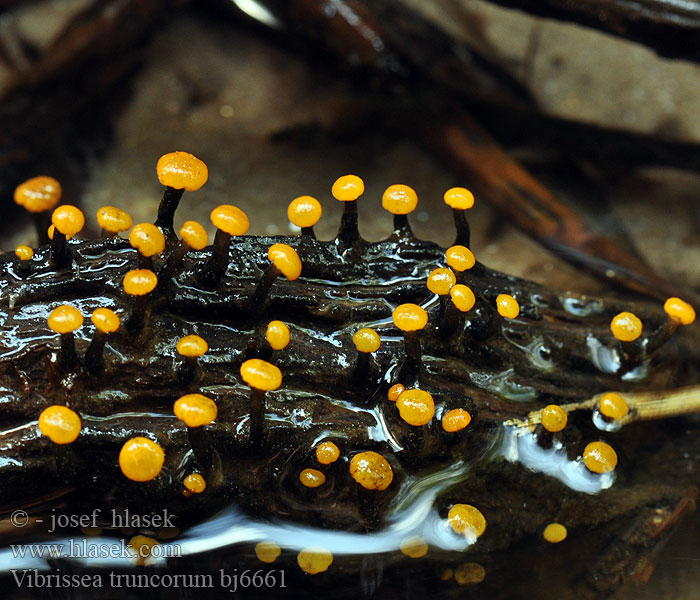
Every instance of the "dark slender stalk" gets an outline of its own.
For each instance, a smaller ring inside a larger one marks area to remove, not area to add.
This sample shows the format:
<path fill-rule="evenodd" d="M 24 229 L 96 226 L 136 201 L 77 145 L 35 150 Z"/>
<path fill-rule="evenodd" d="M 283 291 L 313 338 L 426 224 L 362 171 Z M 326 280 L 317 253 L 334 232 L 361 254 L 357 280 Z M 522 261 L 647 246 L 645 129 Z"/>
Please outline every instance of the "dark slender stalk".
<path fill-rule="evenodd" d="M 211 445 L 208 440 L 203 426 L 198 427 L 187 427 L 188 438 L 200 468 L 202 472 L 207 473 L 212 465 L 212 450 Z"/>
<path fill-rule="evenodd" d="M 224 274 L 228 265 L 229 259 L 231 235 L 218 228 L 215 235 L 213 246 L 212 256 L 208 259 L 200 273 L 199 279 L 201 284 L 211 287 L 216 285 Z"/>
<path fill-rule="evenodd" d="M 74 334 L 70 332 L 61 334 L 61 345 L 59 357 L 59 365 L 63 370 L 68 371 L 74 368 L 79 363 L 75 346 Z"/>
<path fill-rule="evenodd" d="M 270 264 L 265 270 L 252 295 L 249 300 L 249 312 L 259 312 L 261 309 L 272 285 L 281 272 L 274 264 Z"/>
<path fill-rule="evenodd" d="M 70 261 L 70 255 L 67 246 L 67 242 L 65 234 L 62 233 L 56 229 L 54 229 L 53 238 L 51 241 L 51 246 L 52 260 L 57 267 L 64 266 Z"/>
<path fill-rule="evenodd" d="M 408 220 L 408 215 L 403 214 L 394 215 L 393 222 L 394 220 L 394 235 L 403 238 L 409 238 L 413 237 L 413 233 Z"/>
<path fill-rule="evenodd" d="M 304 236 L 308 236 L 314 239 L 316 239 L 316 238 L 313 227 L 302 227 L 301 230 L 301 234 Z"/>
<path fill-rule="evenodd" d="M 356 245 L 360 238 L 358 224 L 358 216 L 357 201 L 346 201 L 344 204 L 344 212 L 342 216 L 339 230 L 337 236 L 337 240 L 339 247 L 343 250 L 350 248 Z"/>
<path fill-rule="evenodd" d="M 86 351 L 85 356 L 85 365 L 89 373 L 93 375 L 98 375 L 104 371 L 105 365 L 103 357 L 107 334 L 99 330 L 96 330 L 95 334 Z"/>
<path fill-rule="evenodd" d="M 126 323 L 127 330 L 131 333 L 136 333 L 142 329 L 144 324 L 147 301 L 148 295 L 142 296 L 133 296 L 133 306 L 132 311 Z"/>
<path fill-rule="evenodd" d="M 470 245 L 470 228 L 464 210 L 454 209 L 453 207 L 453 217 L 457 233 L 454 245 L 461 245 L 468 248 Z"/>
<path fill-rule="evenodd" d="M 174 230 L 174 216 L 184 191 L 183 189 L 176 189 L 166 185 L 159 207 L 157 217 L 155 224 L 163 233 L 168 241 L 172 242 L 177 238 Z"/>
<path fill-rule="evenodd" d="M 250 415 L 249 433 L 250 446 L 256 452 L 262 449 L 264 438 L 264 421 L 265 391 L 254 388 L 251 388 Z"/>
<path fill-rule="evenodd" d="M 48 236 L 48 229 L 51 224 L 50 210 L 38 213 L 31 213 L 37 234 L 38 240 L 38 245 L 42 246 L 51 242 Z"/>

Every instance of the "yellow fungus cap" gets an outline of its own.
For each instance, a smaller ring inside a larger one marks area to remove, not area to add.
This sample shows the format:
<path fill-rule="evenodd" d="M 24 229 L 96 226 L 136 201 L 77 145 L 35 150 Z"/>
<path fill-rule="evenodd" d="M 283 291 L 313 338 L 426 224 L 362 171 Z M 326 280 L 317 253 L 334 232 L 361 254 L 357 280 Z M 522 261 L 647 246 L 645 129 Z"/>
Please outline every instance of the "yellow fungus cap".
<path fill-rule="evenodd" d="M 388 391 L 387 396 L 390 401 L 395 402 L 397 401 L 401 393 L 406 389 L 404 385 L 400 383 L 396 383 Z"/>
<path fill-rule="evenodd" d="M 302 268 L 302 263 L 296 251 L 291 247 L 285 244 L 273 244 L 268 250 L 268 258 L 281 273 L 290 281 L 296 280 L 300 276 Z"/>
<path fill-rule="evenodd" d="M 366 353 L 371 353 L 377 351 L 381 345 L 381 341 L 379 336 L 375 330 L 371 328 L 362 328 L 353 335 L 353 342 L 359 352 Z"/>
<path fill-rule="evenodd" d="M 469 248 L 461 245 L 454 245 L 447 249 L 445 253 L 447 265 L 455 271 L 460 272 L 473 268 L 476 263 L 474 255 Z"/>
<path fill-rule="evenodd" d="M 100 331 L 104 333 L 112 333 L 118 330 L 120 325 L 120 320 L 117 314 L 113 310 L 106 308 L 98 308 L 91 314 L 91 320 L 94 326 Z"/>
<path fill-rule="evenodd" d="M 547 406 L 542 410 L 541 419 L 542 424 L 545 429 L 550 432 L 557 432 L 561 431 L 566 427 L 568 420 L 568 414 L 560 406 L 552 404 Z"/>
<path fill-rule="evenodd" d="M 286 324 L 278 320 L 273 320 L 268 325 L 266 331 L 266 339 L 270 346 L 275 350 L 282 350 L 290 343 L 290 331 Z"/>
<path fill-rule="evenodd" d="M 202 250 L 208 245 L 208 237 L 205 228 L 199 223 L 195 221 L 186 221 L 179 230 L 179 233 L 182 239 L 187 245 L 196 250 Z"/>
<path fill-rule="evenodd" d="M 480 583 L 485 579 L 486 573 L 485 568 L 480 564 L 472 562 L 468 562 L 461 565 L 454 570 L 454 577 L 456 582 L 460 585 L 475 585 Z"/>
<path fill-rule="evenodd" d="M 147 563 L 148 559 L 153 553 L 153 548 L 161 544 L 154 538 L 142 535 L 136 535 L 130 539 L 127 546 L 135 555 L 132 561 L 139 565 L 143 566 Z"/>
<path fill-rule="evenodd" d="M 405 332 L 417 331 L 423 329 L 427 323 L 428 319 L 428 315 L 426 311 L 418 305 L 410 303 L 406 303 L 398 306 L 393 312 L 392 316 L 395 326 Z"/>
<path fill-rule="evenodd" d="M 216 403 L 209 398 L 200 394 L 194 393 L 185 395 L 179 398 L 174 404 L 173 410 L 176 417 L 188 426 L 193 428 L 211 424 L 216 419 L 218 411 Z"/>
<path fill-rule="evenodd" d="M 55 230 L 55 226 L 52 224 L 48 227 L 47 231 L 48 239 L 53 240 Z M 71 239 L 72 236 L 66 236 L 66 239 Z"/>
<path fill-rule="evenodd" d="M 604 442 L 597 441 L 589 443 L 585 448 L 583 454 L 584 465 L 591 471 L 597 473 L 607 473 L 613 471 L 617 464 L 617 454 L 611 446 Z"/>
<path fill-rule="evenodd" d="M 209 348 L 207 343 L 204 339 L 197 335 L 188 335 L 178 340 L 176 347 L 177 352 L 182 356 L 191 357 L 199 357 L 205 354 Z"/>
<path fill-rule="evenodd" d="M 157 172 L 159 181 L 162 185 L 171 187 L 177 189 L 183 189 L 187 191 L 195 191 L 201 188 L 208 180 L 208 170 L 207 166 L 204 162 L 193 155 L 186 152 L 177 151 L 161 156 L 157 163 Z"/>
<path fill-rule="evenodd" d="M 664 309 L 670 318 L 678 322 L 683 325 L 688 325 L 693 323 L 696 316 L 694 308 L 689 304 L 681 299 L 676 297 L 672 297 L 667 299 L 664 305 Z"/>
<path fill-rule="evenodd" d="M 14 192 L 14 200 L 17 204 L 23 206 L 28 212 L 38 213 L 46 211 L 55 207 L 61 199 L 62 191 L 60 183 L 54 178 L 47 176 L 39 176 L 30 179 L 17 186 Z"/>
<path fill-rule="evenodd" d="M 496 299 L 497 311 L 503 317 L 510 319 L 516 318 L 520 312 L 520 308 L 517 300 L 510 295 L 506 294 L 499 294 Z"/>
<path fill-rule="evenodd" d="M 230 205 L 220 205 L 213 210 L 210 214 L 211 221 L 215 227 L 233 236 L 238 236 L 243 235 L 248 231 L 250 224 L 247 214 L 238 207 Z"/>
<path fill-rule="evenodd" d="M 322 206 L 318 200 L 310 196 L 302 196 L 293 200 L 288 206 L 287 213 L 289 220 L 298 227 L 302 228 L 313 227 L 320 219 L 322 215 Z"/>
<path fill-rule="evenodd" d="M 81 430 L 81 420 L 77 413 L 65 406 L 53 405 L 43 410 L 38 419 L 38 424 L 40 432 L 56 444 L 68 444 L 74 442 L 77 438 Z"/>
<path fill-rule="evenodd" d="M 340 451 L 337 445 L 329 440 L 320 444 L 316 449 L 316 457 L 319 463 L 326 465 L 331 464 L 337 460 L 340 455 Z"/>
<path fill-rule="evenodd" d="M 624 342 L 630 342 L 639 338 L 643 328 L 641 320 L 637 316 L 630 312 L 621 312 L 612 319 L 610 326 L 612 332 L 615 338 Z"/>
<path fill-rule="evenodd" d="M 464 210 L 472 208 L 474 204 L 474 196 L 470 191 L 462 187 L 455 187 L 446 191 L 444 195 L 444 200 L 447 205 L 455 209 Z"/>
<path fill-rule="evenodd" d="M 313 575 L 327 571 L 333 561 L 333 556 L 331 552 L 325 548 L 318 546 L 311 546 L 300 551 L 297 557 L 297 563 L 302 570 L 307 573 Z"/>
<path fill-rule="evenodd" d="M 150 257 L 160 253 L 165 249 L 165 237 L 158 227 L 150 223 L 138 223 L 131 231 L 129 237 L 130 244 L 144 256 Z"/>
<path fill-rule="evenodd" d="M 433 398 L 431 394 L 423 390 L 417 389 L 407 389 L 400 394 L 396 403 L 399 412 L 402 419 L 412 426 L 422 426 L 428 424 L 432 419 L 435 413 L 435 406 Z"/>
<path fill-rule="evenodd" d="M 475 304 L 476 300 L 474 293 L 468 286 L 461 284 L 457 284 L 450 289 L 450 296 L 455 307 L 462 312 L 467 312 L 472 309 Z"/>
<path fill-rule="evenodd" d="M 629 408 L 625 400 L 620 395 L 613 392 L 609 392 L 602 395 L 599 401 L 599 410 L 604 416 L 614 420 L 618 420 L 624 418 L 629 412 Z"/>
<path fill-rule="evenodd" d="M 302 470 L 299 476 L 299 480 L 305 487 L 310 488 L 315 488 L 320 486 L 324 484 L 326 480 L 325 475 L 321 471 L 311 468 L 307 468 Z"/>
<path fill-rule="evenodd" d="M 79 310 L 72 306 L 68 305 L 61 305 L 51 312 L 47 320 L 48 325 L 51 330 L 57 333 L 64 334 L 70 333 L 80 328 L 83 323 L 83 317 Z"/>
<path fill-rule="evenodd" d="M 471 421 L 471 415 L 467 410 L 460 408 L 449 410 L 442 418 L 442 426 L 445 431 L 451 433 L 459 431 L 467 427 Z"/>
<path fill-rule="evenodd" d="M 449 294 L 451 289 L 456 283 L 456 277 L 450 268 L 437 268 L 430 273 L 427 280 L 427 288 L 433 293 L 442 296 Z"/>
<path fill-rule="evenodd" d="M 99 226 L 103 229 L 112 233 L 117 233 L 128 230 L 132 225 L 133 222 L 131 217 L 125 210 L 110 206 L 104 206 L 97 211 L 96 215 Z"/>
<path fill-rule="evenodd" d="M 140 482 L 149 481 L 158 476 L 164 464 L 165 454 L 161 446 L 149 439 L 144 437 L 135 437 L 130 439 L 123 445 L 119 455 L 119 465 L 124 475 L 131 480 Z"/>
<path fill-rule="evenodd" d="M 409 186 L 401 184 L 396 184 L 388 187 L 385 191 L 382 197 L 382 207 L 389 212 L 396 215 L 405 215 L 410 213 L 415 210 L 418 200 L 416 192 Z"/>
<path fill-rule="evenodd" d="M 124 277 L 123 284 L 125 292 L 129 295 L 138 296 L 149 294 L 156 287 L 158 280 L 156 274 L 147 269 L 137 269 L 128 271 Z"/>
<path fill-rule="evenodd" d="M 559 523 L 549 523 L 545 528 L 543 532 L 543 536 L 546 541 L 552 543 L 559 543 L 566 539 L 567 535 L 567 530 L 565 526 Z"/>
<path fill-rule="evenodd" d="M 363 487 L 370 490 L 384 490 L 389 487 L 393 479 L 393 471 L 388 461 L 379 453 L 372 451 L 367 451 L 356 454 L 351 460 L 349 470 L 353 479 Z"/>
<path fill-rule="evenodd" d="M 482 513 L 476 507 L 466 504 L 456 504 L 448 511 L 448 523 L 457 534 L 464 534 L 468 532 L 472 533 L 478 538 L 483 534 L 486 528 L 486 521 Z"/>
<path fill-rule="evenodd" d="M 34 251 L 31 247 L 24 245 L 18 245 L 15 250 L 15 254 L 18 259 L 22 261 L 26 261 L 31 260 L 34 255 Z"/>
<path fill-rule="evenodd" d="M 243 379 L 251 388 L 267 391 L 276 390 L 281 386 L 282 380 L 282 374 L 279 368 L 261 359 L 248 359 L 241 365 L 240 372 Z"/>
<path fill-rule="evenodd" d="M 85 220 L 83 213 L 77 207 L 70 205 L 62 205 L 55 209 L 52 215 L 52 223 L 57 230 L 67 236 L 73 236 L 82 230 Z"/>
<path fill-rule="evenodd" d="M 259 561 L 266 563 L 274 563 L 281 554 L 281 548 L 275 543 L 271 541 L 261 541 L 255 547 L 255 552 Z"/>
<path fill-rule="evenodd" d="M 364 183 L 362 179 L 355 175 L 347 175 L 339 178 L 335 181 L 332 187 L 332 194 L 336 200 L 345 202 L 348 201 L 356 201 L 364 192 Z"/>
<path fill-rule="evenodd" d="M 184 487 L 190 492 L 194 494 L 198 494 L 204 492 L 206 488 L 206 481 L 203 476 L 199 473 L 193 473 L 186 476 L 183 482 Z"/>
<path fill-rule="evenodd" d="M 420 558 L 426 555 L 428 551 L 428 545 L 420 536 L 412 536 L 404 539 L 400 544 L 400 551 L 405 555 L 411 558 Z"/>

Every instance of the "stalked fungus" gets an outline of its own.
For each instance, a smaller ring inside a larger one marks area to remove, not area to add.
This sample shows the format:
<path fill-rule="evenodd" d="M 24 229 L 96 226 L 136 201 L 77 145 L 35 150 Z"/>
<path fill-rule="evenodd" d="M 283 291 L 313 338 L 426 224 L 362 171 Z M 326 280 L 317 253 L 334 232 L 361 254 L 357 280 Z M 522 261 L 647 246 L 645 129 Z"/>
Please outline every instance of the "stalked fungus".
<path fill-rule="evenodd" d="M 641 335 L 643 326 L 641 321 L 637 316 L 630 312 L 621 312 L 614 317 L 611 321 L 610 328 L 615 338 L 623 342 L 631 342 L 637 340 Z"/>
<path fill-rule="evenodd" d="M 404 333 L 406 360 L 405 366 L 408 376 L 415 378 L 420 371 L 421 359 L 421 348 L 418 334 L 426 325 L 428 321 L 428 316 L 426 311 L 421 307 L 415 304 L 407 303 L 399 306 L 393 311 L 392 316 L 394 325 Z"/>
<path fill-rule="evenodd" d="M 464 429 L 471 423 L 471 415 L 467 410 L 460 408 L 456 408 L 445 413 L 442 419 L 442 426 L 444 430 L 449 433 L 454 433 Z"/>
<path fill-rule="evenodd" d="M 262 541 L 255 545 L 255 553 L 257 557 L 261 562 L 269 564 L 274 563 L 281 554 L 281 548 L 275 543 L 271 541 Z"/>
<path fill-rule="evenodd" d="M 144 482 L 152 480 L 160 474 L 165 460 L 165 453 L 160 445 L 145 437 L 134 437 L 124 443 L 119 454 L 119 465 L 122 472 L 128 479 L 139 482 Z"/>
<path fill-rule="evenodd" d="M 184 191 L 197 191 L 208 181 L 208 169 L 205 163 L 193 155 L 186 152 L 177 151 L 160 156 L 156 167 L 158 178 L 161 184 L 165 186 L 164 194 L 159 207 L 158 214 L 155 224 L 170 239 L 174 239 L 175 235 L 173 226 L 174 216 Z"/>
<path fill-rule="evenodd" d="M 101 373 L 105 370 L 104 353 L 104 349 L 108 335 L 117 331 L 120 326 L 120 320 L 117 314 L 113 310 L 106 308 L 98 308 L 91 314 L 91 320 L 96 329 L 93 338 L 88 347 L 85 354 L 85 365 L 87 369 L 91 374 L 96 375 Z"/>
<path fill-rule="evenodd" d="M 466 504 L 455 504 L 449 510 L 447 519 L 448 523 L 455 533 L 462 535 L 471 535 L 478 539 L 484 532 L 487 524 L 483 515 L 476 507 Z"/>
<path fill-rule="evenodd" d="M 251 446 L 257 450 L 261 449 L 264 437 L 264 424 L 265 392 L 277 390 L 282 385 L 282 374 L 279 368 L 261 359 L 249 359 L 242 364 L 240 370 L 241 378 L 251 387 L 249 438 Z"/>
<path fill-rule="evenodd" d="M 615 421 L 623 418 L 627 416 L 629 412 L 629 407 L 623 398 L 619 394 L 612 392 L 607 392 L 600 397 L 598 408 L 600 412 L 606 419 Z"/>
<path fill-rule="evenodd" d="M 324 484 L 326 480 L 326 476 L 319 470 L 310 468 L 306 468 L 299 473 L 299 480 L 304 487 L 309 488 L 317 488 Z"/>
<path fill-rule="evenodd" d="M 29 179 L 18 186 L 14 192 L 14 201 L 31 213 L 37 230 L 39 245 L 43 245 L 48 241 L 46 232 L 49 223 L 48 212 L 56 207 L 61 200 L 62 190 L 60 183 L 52 177 L 46 176 L 40 176 Z"/>
<path fill-rule="evenodd" d="M 152 257 L 164 251 L 165 247 L 165 239 L 162 232 L 155 225 L 148 223 L 140 223 L 133 227 L 130 233 L 129 238 L 130 244 L 139 252 L 140 268 L 153 270 L 153 266 Z"/>
<path fill-rule="evenodd" d="M 301 228 L 302 235 L 308 236 L 315 238 L 313 228 L 320 219 L 322 215 L 322 206 L 318 200 L 310 196 L 302 196 L 293 200 L 288 206 L 287 213 L 290 222 L 297 227 Z"/>
<path fill-rule="evenodd" d="M 214 240 L 212 255 L 200 273 L 200 280 L 202 284 L 212 287 L 217 284 L 225 272 L 229 262 L 231 236 L 243 236 L 251 226 L 247 214 L 236 206 L 228 205 L 220 205 L 211 212 L 210 217 L 213 224 L 217 229 Z"/>
<path fill-rule="evenodd" d="M 396 402 L 402 392 L 406 389 L 404 385 L 400 383 L 392 385 L 388 391 L 387 395 L 388 399 L 392 402 Z"/>
<path fill-rule="evenodd" d="M 428 551 L 428 545 L 420 536 L 411 536 L 401 541 L 400 546 L 401 553 L 408 557 L 416 559 L 424 557 Z"/>
<path fill-rule="evenodd" d="M 185 423 L 188 428 L 196 428 L 211 424 L 217 418 L 217 406 L 215 402 L 204 395 L 195 393 L 186 395 L 181 397 L 174 403 L 173 410 L 176 417 Z"/>
<path fill-rule="evenodd" d="M 337 445 L 330 441 L 324 441 L 316 449 L 316 456 L 317 460 L 320 464 L 327 465 L 334 463 L 340 456 L 340 451 Z"/>
<path fill-rule="evenodd" d="M 358 453 L 352 457 L 349 468 L 352 478 L 363 488 L 369 490 L 386 490 L 390 485 L 393 479 L 393 471 L 388 461 L 379 453 L 372 451 L 367 451 Z"/>
<path fill-rule="evenodd" d="M 470 246 L 470 230 L 465 212 L 474 206 L 474 195 L 468 190 L 461 187 L 455 187 L 446 191 L 444 195 L 444 200 L 446 204 L 452 208 L 457 234 L 455 245 L 466 246 Z"/>
<path fill-rule="evenodd" d="M 560 432 L 566 427 L 568 419 L 567 412 L 560 407 L 562 406 L 550 404 L 543 409 L 541 417 L 542 426 L 549 432 Z"/>
<path fill-rule="evenodd" d="M 81 231 L 85 223 L 84 215 L 79 209 L 74 206 L 68 205 L 61 205 L 53 211 L 51 220 L 54 230 L 51 240 L 52 258 L 56 266 L 60 267 L 66 265 L 70 259 L 70 255 L 67 246 L 66 241 Z"/>
<path fill-rule="evenodd" d="M 410 425 L 417 427 L 427 425 L 432 419 L 435 413 L 435 406 L 433 398 L 431 394 L 423 390 L 417 389 L 407 389 L 401 393 L 397 400 L 396 404 L 402 419 Z"/>
<path fill-rule="evenodd" d="M 15 255 L 18 260 L 18 271 L 22 276 L 26 276 L 29 272 L 31 261 L 34 255 L 34 251 L 31 247 L 24 245 L 20 245 L 15 248 Z"/>
<path fill-rule="evenodd" d="M 60 334 L 61 338 L 61 346 L 58 358 L 58 362 L 62 369 L 66 370 L 70 370 L 77 366 L 78 360 L 75 345 L 74 332 L 82 326 L 84 320 L 82 315 L 79 310 L 72 306 L 68 305 L 61 305 L 53 310 L 50 314 L 47 321 L 49 328 L 53 331 Z"/>
<path fill-rule="evenodd" d="M 126 231 L 131 228 L 133 222 L 131 216 L 124 210 L 110 206 L 104 206 L 97 211 L 96 215 L 98 223 L 101 229 L 103 238 L 112 237 L 116 236 L 121 232 Z"/>
<path fill-rule="evenodd" d="M 308 574 L 313 575 L 327 571 L 333 561 L 333 556 L 331 552 L 325 548 L 318 546 L 311 546 L 300 551 L 297 557 L 297 562 L 302 571 Z"/>
<path fill-rule="evenodd" d="M 401 184 L 396 184 L 388 187 L 383 194 L 382 199 L 382 207 L 389 212 L 394 215 L 394 236 L 401 238 L 408 238 L 412 237 L 412 231 L 409 224 L 407 215 L 414 211 L 418 202 L 417 194 L 411 187 Z"/>
<path fill-rule="evenodd" d="M 362 328 L 353 335 L 353 342 L 358 352 L 358 356 L 354 374 L 354 376 L 357 380 L 369 383 L 368 379 L 370 364 L 370 355 L 378 350 L 381 344 L 380 337 L 374 329 L 370 328 Z"/>
<path fill-rule="evenodd" d="M 199 223 L 195 221 L 186 221 L 179 230 L 181 239 L 177 245 L 170 254 L 166 262 L 158 274 L 159 280 L 161 286 L 170 279 L 175 271 L 181 264 L 187 252 L 191 250 L 201 251 L 208 245 L 208 236 L 204 227 Z"/>
<path fill-rule="evenodd" d="M 200 372 L 200 368 L 198 359 L 204 355 L 209 349 L 207 342 L 198 335 L 188 335 L 179 339 L 176 346 L 177 353 L 183 357 L 183 361 L 177 368 L 177 376 L 180 381 L 184 383 L 189 383 L 197 379 Z"/>
<path fill-rule="evenodd" d="M 604 442 L 600 441 L 596 441 L 588 444 L 585 448 L 583 454 L 583 461 L 586 467 L 592 472 L 602 474 L 612 472 L 615 468 L 617 464 L 617 454 L 611 446 Z"/>
<path fill-rule="evenodd" d="M 461 284 L 464 281 L 466 272 L 474 267 L 476 263 L 474 255 L 469 248 L 461 245 L 454 245 L 447 249 L 445 253 L 446 265 L 455 272 L 458 280 Z"/>
<path fill-rule="evenodd" d="M 454 330 L 457 324 L 456 310 L 453 304 L 448 299 L 451 289 L 456 283 L 456 277 L 450 268 L 437 268 L 430 273 L 427 279 L 427 285 L 428 289 L 439 297 L 438 331 L 443 335 L 446 335 Z"/>
<path fill-rule="evenodd" d="M 191 494 L 200 494 L 204 492 L 206 488 L 206 481 L 204 477 L 199 473 L 191 473 L 184 478 L 183 484 L 184 488 Z"/>
<path fill-rule="evenodd" d="M 43 410 L 38 419 L 38 426 L 41 434 L 47 437 L 56 444 L 69 444 L 75 441 L 80 433 L 81 429 L 81 422 L 80 418 L 76 412 L 65 406 L 57 405 L 53 405 Z"/>
<path fill-rule="evenodd" d="M 498 294 L 496 301 L 497 312 L 503 317 L 509 319 L 516 319 L 520 313 L 520 308 L 519 304 L 515 298 L 508 294 Z"/>
<path fill-rule="evenodd" d="M 561 542 L 565 540 L 567 536 L 567 530 L 565 526 L 559 523 L 549 523 L 545 528 L 543 532 L 543 537 L 547 542 L 556 544 Z"/>
<path fill-rule="evenodd" d="M 290 341 L 290 331 L 286 324 L 279 320 L 275 320 L 268 323 L 265 336 L 268 343 L 273 350 L 281 350 L 287 347 Z"/>
<path fill-rule="evenodd" d="M 696 315 L 694 308 L 688 303 L 677 297 L 671 297 L 666 300 L 664 304 L 664 309 L 670 319 L 682 325 L 691 325 L 695 320 Z"/>
<path fill-rule="evenodd" d="M 290 281 L 294 281 L 300 276 L 302 268 L 302 263 L 296 251 L 290 246 L 286 244 L 272 244 L 268 250 L 268 258 L 271 264 L 266 267 L 261 278 L 249 300 L 249 311 L 254 312 L 259 312 L 263 307 L 269 291 L 277 277 L 283 275 Z"/>
<path fill-rule="evenodd" d="M 468 312 L 474 307 L 476 300 L 474 293 L 468 286 L 461 284 L 457 284 L 450 289 L 450 297 L 455 308 L 461 312 Z"/>
<path fill-rule="evenodd" d="M 133 297 L 131 313 L 126 324 L 128 330 L 133 333 L 138 332 L 143 326 L 146 312 L 147 300 L 148 295 L 155 289 L 158 281 L 157 276 L 151 271 L 147 269 L 137 269 L 126 272 L 123 281 L 123 287 L 126 294 Z"/>
<path fill-rule="evenodd" d="M 362 179 L 354 175 L 347 175 L 339 178 L 335 181 L 332 187 L 332 194 L 335 199 L 344 203 L 344 209 L 337 237 L 337 243 L 340 250 L 343 251 L 356 246 L 361 240 L 358 227 L 358 217 L 357 200 L 364 192 L 364 183 Z"/>

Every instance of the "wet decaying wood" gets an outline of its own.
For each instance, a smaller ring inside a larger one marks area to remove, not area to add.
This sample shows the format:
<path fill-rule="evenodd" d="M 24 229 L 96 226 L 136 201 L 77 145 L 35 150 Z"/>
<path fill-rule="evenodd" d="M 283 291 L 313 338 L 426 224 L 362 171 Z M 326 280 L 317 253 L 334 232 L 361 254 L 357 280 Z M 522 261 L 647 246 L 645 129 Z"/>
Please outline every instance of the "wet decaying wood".
<path fill-rule="evenodd" d="M 431 476 L 440 465 L 469 463 L 470 475 L 438 496 L 435 505 L 441 516 L 452 503 L 468 501 L 484 508 L 491 534 L 464 556 L 435 551 L 425 581 L 435 581 L 438 566 L 468 557 L 497 572 L 512 561 L 507 549 L 534 534 L 556 515 L 574 530 L 600 527 L 607 554 L 592 562 L 580 561 L 572 575 L 585 598 L 614 587 L 673 530 L 670 525 L 661 533 L 658 517 L 688 505 L 693 477 L 682 473 L 700 438 L 689 423 L 682 434 L 663 424 L 628 427 L 614 438 L 621 458 L 620 481 L 599 495 L 586 495 L 492 455 L 501 423 L 549 403 L 581 399 L 603 390 L 663 389 L 682 383 L 694 383 L 697 374 L 686 366 L 698 358 L 677 350 L 659 303 L 580 298 L 492 271 L 478 263 L 464 278 L 477 295 L 477 307 L 462 317 L 454 335 L 443 337 L 436 330 L 438 304 L 431 304 L 429 326 L 421 335 L 423 363 L 416 384 L 434 394 L 439 411 L 417 446 L 412 445 L 409 429 L 386 398 L 387 387 L 398 381 L 413 382 L 404 362 L 403 341 L 389 320 L 394 306 L 406 302 L 426 303 L 432 296 L 425 287 L 426 275 L 443 260 L 443 250 L 433 244 L 404 237 L 358 245 L 341 254 L 335 244 L 307 238 L 242 238 L 231 245 L 231 267 L 216 288 L 202 288 L 197 280 L 211 250 L 193 253 L 175 278 L 150 299 L 145 328 L 139 333 L 118 332 L 108 343 L 105 375 L 94 378 L 82 369 L 62 373 L 55 357 L 58 341 L 45 322 L 51 309 L 68 302 L 87 314 L 101 305 L 129 313 L 130 301 L 121 290 L 123 275 L 138 264 L 137 253 L 120 239 L 69 242 L 73 263 L 56 271 L 47 246 L 38 251 L 29 276 L 19 274 L 14 256 L 1 257 L 0 417 L 3 430 L 0 499 L 5 514 L 21 503 L 39 517 L 46 498 L 60 496 L 64 511 L 74 513 L 94 507 L 156 511 L 167 505 L 182 525 L 198 521 L 230 502 L 256 518 L 280 519 L 332 529 L 370 532 L 385 525 L 382 518 L 401 484 Z M 237 374 L 260 320 L 282 319 L 291 327 L 292 343 L 271 358 L 284 373 L 283 388 L 267 396 L 265 443 L 261 452 L 252 452 L 248 440 L 249 390 Z M 641 375 L 621 381 L 618 373 L 601 371 L 590 343 L 615 346 L 608 329 L 611 316 L 623 310 L 634 310 L 642 319 L 651 341 L 627 365 Z M 200 391 L 216 399 L 220 416 L 202 435 L 215 457 L 209 465 L 198 464 L 185 426 L 172 415 L 173 400 L 189 391 Z M 373 498 L 377 519 L 368 517 L 346 465 L 353 453 L 372 449 L 384 454 L 392 464 L 397 487 Z M 259 279 L 269 245 L 281 241 L 296 247 L 304 262 L 304 273 L 297 282 L 277 281 L 257 318 L 249 313 L 248 300 Z M 166 451 L 166 468 L 156 480 L 142 485 L 124 479 L 115 460 L 122 443 L 139 434 L 155 439 Z M 49 404 L 67 404 L 82 415 L 84 429 L 76 442 L 59 450 L 37 431 L 35 418 Z M 321 495 L 310 495 L 298 482 L 298 472 L 311 463 L 315 444 L 322 438 L 337 439 L 344 452 Z M 200 380 L 187 384 L 178 381 L 175 343 L 181 336 L 195 331 L 210 342 Z M 374 357 L 367 380 L 354 380 L 356 353 L 351 341 L 353 332 L 365 324 L 375 327 L 385 341 Z M 601 437 L 587 415 L 575 416 L 561 438 L 573 459 L 586 442 Z M 467 408 L 474 417 L 469 429 L 451 437 L 441 430 L 439 415 L 453 407 Z M 194 468 L 205 473 L 209 486 L 203 499 L 182 497 L 181 478 Z M 493 307 L 498 293 L 510 293 L 520 302 L 522 318 L 512 323 L 499 317 Z M 357 557 L 338 558 L 337 582 L 357 571 Z M 84 327 L 75 341 L 82 356 L 92 333 Z M 650 469 L 650 456 L 661 447 L 668 461 Z M 404 449 L 397 452 L 377 427 L 380 422 Z M 400 562 L 400 554 L 386 557 L 387 577 Z M 635 532 L 633 541 L 613 542 L 621 530 Z M 536 508 L 524 512 L 507 507 L 528 505 Z"/>

